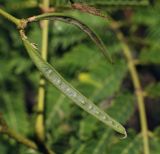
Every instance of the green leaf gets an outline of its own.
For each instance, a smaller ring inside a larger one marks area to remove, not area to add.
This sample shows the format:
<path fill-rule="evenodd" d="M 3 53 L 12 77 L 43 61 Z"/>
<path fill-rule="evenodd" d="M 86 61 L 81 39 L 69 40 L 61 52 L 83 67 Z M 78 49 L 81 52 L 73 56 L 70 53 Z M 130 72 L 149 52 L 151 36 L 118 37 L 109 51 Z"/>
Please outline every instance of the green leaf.
<path fill-rule="evenodd" d="M 133 138 L 128 138 L 128 139 L 118 143 L 112 146 L 115 147 L 110 149 L 111 151 L 108 153 L 113 154 L 118 154 L 116 153 L 121 154 L 137 154 L 141 153 L 142 149 L 142 145 L 141 138 L 140 134 L 136 136 L 132 139 Z"/>
<path fill-rule="evenodd" d="M 11 128 L 23 134 L 27 134 L 29 131 L 29 127 L 28 118 L 26 113 L 25 104 L 23 100 L 24 96 L 23 91 L 17 93 L 11 92 L 4 90 L 5 91 L 1 91 L 2 96 L 1 99 L 1 106 L 0 111 L 3 115 L 4 118 L 9 128 Z"/>
<path fill-rule="evenodd" d="M 154 154 L 159 154 L 160 150 L 160 145 L 159 147 L 160 143 L 160 139 L 158 135 L 160 134 L 158 133 L 157 135 L 157 132 L 154 132 L 151 137 L 150 139 L 150 143 L 151 153 Z M 156 131 L 159 131 L 157 127 Z"/>
<path fill-rule="evenodd" d="M 123 6 L 127 5 L 125 6 L 129 5 L 132 6 L 136 5 L 134 6 L 139 5 L 146 5 L 148 4 L 148 0 L 125 0 L 121 1 L 117 0 L 95 0 L 97 1 L 93 0 L 71 0 L 74 2 L 85 4 L 95 6 Z M 59 0 L 57 1 L 58 0 L 52 2 L 52 4 L 56 6 L 60 6 L 67 5 L 69 6 L 70 2 L 69 4 L 69 0 Z"/>
<path fill-rule="evenodd" d="M 156 98 L 160 97 L 160 82 L 156 83 L 157 84 L 153 83 L 149 85 L 145 88 L 145 90 L 147 94 L 147 96 L 154 98 Z"/>
<path fill-rule="evenodd" d="M 88 4 L 93 5 L 113 5 L 117 6 L 122 5 L 137 5 L 144 4 L 148 4 L 148 0 L 140 0 L 142 1 L 134 0 L 122 0 L 124 1 L 111 0 L 105 1 L 107 0 L 95 0 L 97 1 L 93 0 L 82 0 L 84 1 L 80 0 L 72 0 L 75 2 L 79 2 Z"/>
<path fill-rule="evenodd" d="M 155 46 L 152 45 L 152 48 L 148 48 L 143 50 L 140 55 L 139 59 L 140 59 L 141 62 L 142 60 L 142 63 L 147 63 L 160 64 L 160 56 L 159 52 L 160 48 L 158 44 Z"/>

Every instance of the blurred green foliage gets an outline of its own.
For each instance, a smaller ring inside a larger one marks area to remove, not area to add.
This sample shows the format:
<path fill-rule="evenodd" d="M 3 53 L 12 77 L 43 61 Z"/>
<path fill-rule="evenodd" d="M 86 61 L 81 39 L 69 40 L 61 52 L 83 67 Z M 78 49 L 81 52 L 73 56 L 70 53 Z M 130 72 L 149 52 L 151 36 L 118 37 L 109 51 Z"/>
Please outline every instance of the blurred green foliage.
<path fill-rule="evenodd" d="M 125 140 L 120 140 L 114 132 L 76 106 L 56 89 L 48 83 L 46 87 L 47 91 L 46 102 L 47 103 L 46 112 L 47 144 L 52 147 L 59 154 L 104 154 L 108 153 L 113 154 L 138 154 L 142 152 L 142 145 L 141 134 L 136 131 L 139 126 L 131 127 L 128 123 L 134 121 L 133 116 L 136 109 L 136 101 L 131 82 L 128 76 L 128 68 L 122 52 L 121 43 L 117 40 L 116 35 L 109 26 L 108 21 L 94 16 L 74 11 L 67 12 L 71 14 L 90 26 L 96 33 L 100 35 L 110 53 L 114 59 L 115 65 L 107 64 L 95 45 L 93 45 L 86 35 L 75 28 L 69 25 L 56 21 L 50 21 L 49 40 L 49 62 L 56 67 L 59 72 L 82 93 L 89 98 L 118 121 L 122 123 L 128 127 L 128 138 Z M 39 73 L 29 58 L 23 46 L 16 28 L 10 23 L 0 16 L 0 66 L 1 70 L 0 75 L 0 109 L 9 127 L 31 138 L 34 138 L 34 132 L 33 128 L 35 116 L 34 109 L 34 105 L 37 100 Z M 141 5 L 142 1 L 131 0 L 123 1 L 119 1 L 120 5 L 115 5 L 119 3 L 115 0 L 103 0 L 84 0 L 86 4 L 92 5 L 111 15 L 114 19 L 120 23 L 121 29 L 127 40 L 128 44 L 132 48 L 134 58 L 138 61 L 138 68 L 147 96 L 148 97 L 158 101 L 160 96 L 159 91 L 160 88 L 159 83 L 160 71 L 157 69 L 160 64 L 159 44 L 160 38 L 160 4 L 158 1 L 151 5 L 138 7 L 128 6 L 132 3 Z M 38 6 L 39 2 L 35 0 L 30 0 L 26 1 L 16 0 L 12 1 L 8 0 L 0 0 L 0 6 L 19 18 L 23 18 L 40 13 Z M 0 135 L 0 153 L 7 154 L 36 154 L 36 152 L 17 143 L 5 135 Z M 159 129 L 157 124 L 150 134 L 150 142 L 151 154 L 159 154 L 160 139 L 158 135 Z M 40 47 L 41 39 L 41 34 L 40 25 L 36 24 L 31 24 L 27 30 L 28 37 Z M 147 84 L 144 80 L 142 69 L 148 65 L 156 76 L 151 78 Z M 51 1 L 52 6 L 60 7 L 65 6 L 69 6 L 68 0 Z M 155 115 L 160 114 L 159 109 Z M 143 0 L 144 4 L 149 3 Z M 82 2 L 78 0 L 75 2 Z M 136 125 L 139 125 L 137 121 Z"/>

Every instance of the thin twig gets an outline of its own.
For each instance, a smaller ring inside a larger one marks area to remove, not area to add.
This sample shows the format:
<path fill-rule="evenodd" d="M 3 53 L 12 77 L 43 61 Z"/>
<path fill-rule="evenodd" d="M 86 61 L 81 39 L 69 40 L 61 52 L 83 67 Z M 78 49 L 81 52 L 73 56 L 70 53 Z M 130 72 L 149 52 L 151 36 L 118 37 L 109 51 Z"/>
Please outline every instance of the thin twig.
<path fill-rule="evenodd" d="M 27 138 L 13 130 L 9 128 L 7 124 L 3 118 L 3 116 L 0 112 L 0 134 L 5 134 L 14 139 L 18 142 L 26 146 L 35 150 L 39 149 L 38 148 L 36 144 L 37 143 L 35 143 L 31 140 Z"/>
<path fill-rule="evenodd" d="M 25 29 L 27 26 L 28 21 L 24 19 L 19 19 L 13 16 L 0 8 L 0 15 L 7 19 L 11 22 L 15 24 L 16 25 L 18 29 Z"/>
<path fill-rule="evenodd" d="M 20 24 L 20 19 L 16 18 L 3 10 L 0 8 L 0 15 L 4 17 L 13 23 L 17 26 L 21 25 Z"/>
<path fill-rule="evenodd" d="M 32 149 L 37 150 L 38 150 L 38 147 L 36 143 L 22 135 L 11 129 L 7 128 L 7 130 L 3 133 L 2 131 L 2 134 L 5 134 L 9 136 L 9 137 L 14 139 L 18 142 Z"/>
<path fill-rule="evenodd" d="M 137 97 L 138 107 L 140 115 L 140 119 L 142 134 L 144 150 L 144 154 L 149 154 L 150 152 L 149 143 L 148 130 L 146 114 L 144 102 L 144 97 L 142 88 L 139 77 L 136 67 L 136 63 L 135 65 L 134 60 L 131 53 L 133 53 L 126 42 L 125 38 L 123 34 L 117 27 L 118 27 L 116 22 L 112 20 L 110 26 L 115 32 L 119 41 L 120 41 L 122 46 L 124 55 L 127 60 L 128 64 L 128 67 L 132 80 L 135 90 L 136 95 Z"/>

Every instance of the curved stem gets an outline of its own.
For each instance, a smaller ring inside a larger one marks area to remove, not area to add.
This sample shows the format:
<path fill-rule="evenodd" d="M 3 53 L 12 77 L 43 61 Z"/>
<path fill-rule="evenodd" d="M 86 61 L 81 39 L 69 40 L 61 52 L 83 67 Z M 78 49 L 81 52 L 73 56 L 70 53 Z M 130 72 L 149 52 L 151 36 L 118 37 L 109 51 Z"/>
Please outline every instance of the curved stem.
<path fill-rule="evenodd" d="M 35 142 L 22 135 L 14 130 L 8 127 L 7 123 L 6 122 L 3 118 L 3 116 L 0 112 L 0 134 L 4 134 L 7 135 L 11 138 L 24 145 L 27 146 L 27 147 L 43 153 L 48 154 L 56 154 L 51 150 L 45 145 L 43 143 L 42 145 Z"/>
<path fill-rule="evenodd" d="M 132 56 L 131 51 L 127 43 L 126 42 L 125 38 L 121 31 L 117 28 L 118 26 L 116 22 L 112 20 L 111 25 L 110 23 L 111 28 L 115 31 L 118 39 L 121 43 L 123 50 L 124 55 L 126 58 L 128 63 L 128 67 L 132 80 L 135 90 L 136 95 L 137 97 L 138 107 L 140 115 L 140 120 L 142 133 L 144 149 L 144 154 L 149 154 L 150 152 L 149 147 L 149 143 L 148 130 L 146 114 L 144 102 L 144 97 L 142 88 L 139 77 L 136 67 L 136 65 Z"/>
<path fill-rule="evenodd" d="M 38 145 L 33 141 L 20 134 L 13 130 L 7 127 L 8 128 L 4 128 L 6 129 L 2 131 L 1 129 L 0 132 L 0 133 L 8 135 L 9 137 L 14 139 L 18 142 L 28 147 L 29 148 L 33 149 L 37 151 L 39 151 L 46 154 L 55 154 L 54 152 L 50 150 L 47 146 L 43 145 L 43 147 L 42 147 L 39 145 Z"/>
<path fill-rule="evenodd" d="M 18 142 L 32 149 L 37 150 L 38 150 L 38 145 L 37 147 L 36 143 L 29 139 L 25 137 L 11 129 L 7 128 L 7 130 L 3 133 L 14 139 Z"/>
<path fill-rule="evenodd" d="M 17 18 L 16 18 L 3 10 L 0 8 L 0 15 L 7 19 L 13 23 L 17 26 L 18 26 L 22 23 L 20 22 L 21 20 Z"/>
<path fill-rule="evenodd" d="M 13 130 L 9 128 L 7 124 L 6 123 L 6 122 L 3 118 L 1 112 L 0 114 L 0 132 L 1 134 L 5 134 L 14 139 L 18 142 L 25 145 L 30 148 L 37 150 L 38 148 L 38 146 L 31 140 L 27 138 Z"/>
<path fill-rule="evenodd" d="M 38 95 L 37 112 L 38 114 L 36 119 L 35 128 L 36 134 L 39 140 L 41 141 L 45 141 L 45 82 L 46 84 L 44 77 L 42 76 L 40 76 L 39 86 Z M 48 42 L 48 26 L 49 22 L 47 21 L 43 21 L 41 22 L 42 30 L 42 39 L 41 54 L 42 58 L 46 61 L 47 61 Z M 47 8 L 49 8 L 49 0 L 43 0 L 42 3 L 42 7 Z"/>

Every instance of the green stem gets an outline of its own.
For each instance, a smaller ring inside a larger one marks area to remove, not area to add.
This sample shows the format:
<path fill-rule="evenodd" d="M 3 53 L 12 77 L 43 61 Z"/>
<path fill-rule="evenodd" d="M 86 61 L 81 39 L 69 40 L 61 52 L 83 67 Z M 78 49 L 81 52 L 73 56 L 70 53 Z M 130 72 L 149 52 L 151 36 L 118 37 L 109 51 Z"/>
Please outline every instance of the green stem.
<path fill-rule="evenodd" d="M 149 144 L 148 130 L 146 114 L 144 102 L 144 97 L 142 88 L 139 77 L 136 67 L 136 65 L 132 56 L 131 51 L 127 43 L 126 42 L 125 38 L 121 31 L 116 27 L 118 27 L 116 22 L 112 20 L 111 24 L 110 25 L 112 29 L 116 32 L 117 37 L 121 43 L 122 45 L 124 56 L 126 57 L 128 64 L 128 68 L 131 75 L 132 80 L 135 90 L 136 95 L 137 97 L 138 107 L 140 115 L 140 119 L 142 134 L 143 142 L 144 154 L 148 154 L 150 153 Z"/>
<path fill-rule="evenodd" d="M 6 128 L 4 131 L 0 130 L 0 133 L 8 135 L 9 137 L 14 139 L 18 142 L 28 147 L 29 148 L 33 149 L 37 151 L 39 151 L 46 154 L 55 154 L 54 152 L 49 149 L 49 148 L 44 145 L 43 144 L 43 148 L 38 145 L 33 141 L 25 137 L 13 130 L 9 128 Z"/>
<path fill-rule="evenodd" d="M 7 128 L 7 130 L 5 134 L 6 134 L 10 137 L 14 139 L 18 142 L 25 145 L 26 146 L 35 150 L 38 150 L 38 147 L 35 142 L 32 141 L 18 133 L 11 129 Z"/>
<path fill-rule="evenodd" d="M 21 23 L 20 21 L 22 20 L 16 18 L 3 10 L 0 8 L 0 15 L 7 19 L 13 23 L 17 26 L 19 27 Z"/>
<path fill-rule="evenodd" d="M 47 154 L 55 154 L 54 152 L 49 149 L 46 145 L 42 144 L 37 144 L 37 143 L 33 141 L 18 133 L 12 129 L 9 128 L 7 124 L 3 118 L 1 112 L 0 114 L 0 134 L 4 134 L 10 136 L 8 137 L 12 138 L 18 142 L 28 147 L 29 148 L 33 149 L 40 152 Z"/>
<path fill-rule="evenodd" d="M 39 140 L 43 142 L 44 140 L 45 142 L 45 117 L 44 119 L 45 115 L 45 80 L 43 76 L 41 76 L 40 79 L 39 84 L 40 84 L 38 92 L 38 99 L 37 108 L 38 114 L 36 119 L 35 128 L 36 134 Z M 46 61 L 47 61 L 48 42 L 48 28 L 49 22 L 47 21 L 43 21 L 41 22 L 42 30 L 42 39 L 41 54 L 42 58 Z M 42 3 L 42 7 L 46 8 L 44 10 L 47 8 L 49 8 L 49 0 L 43 0 Z"/>
<path fill-rule="evenodd" d="M 36 144 L 37 143 L 35 143 L 22 135 L 9 128 L 6 123 L 2 116 L 2 114 L 0 114 L 0 132 L 1 134 L 5 134 L 14 139 L 18 142 L 25 145 L 30 148 L 37 150 L 38 148 Z"/>

